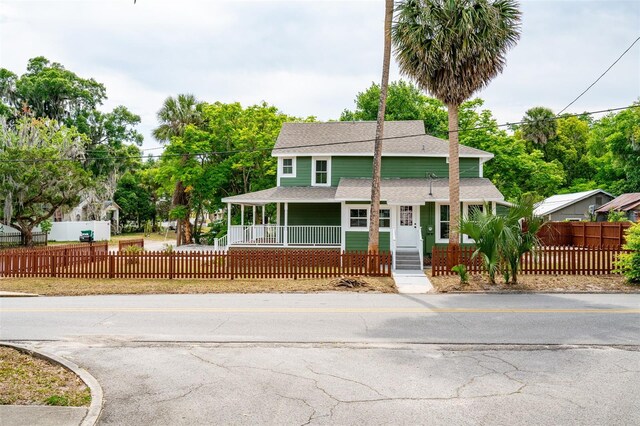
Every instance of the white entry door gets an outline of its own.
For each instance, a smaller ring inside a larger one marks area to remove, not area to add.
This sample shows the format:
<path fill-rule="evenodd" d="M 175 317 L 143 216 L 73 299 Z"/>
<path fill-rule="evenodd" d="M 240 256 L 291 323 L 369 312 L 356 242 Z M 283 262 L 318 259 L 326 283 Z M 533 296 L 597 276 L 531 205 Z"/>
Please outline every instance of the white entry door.
<path fill-rule="evenodd" d="M 397 247 L 417 247 L 418 239 L 418 217 L 417 219 L 418 209 L 416 206 L 399 206 L 397 218 Z"/>

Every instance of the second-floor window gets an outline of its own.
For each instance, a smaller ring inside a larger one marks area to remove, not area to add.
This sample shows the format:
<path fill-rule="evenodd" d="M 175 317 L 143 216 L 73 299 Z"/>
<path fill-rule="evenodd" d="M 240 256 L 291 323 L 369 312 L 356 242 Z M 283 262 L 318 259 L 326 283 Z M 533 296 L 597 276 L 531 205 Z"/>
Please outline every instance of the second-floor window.
<path fill-rule="evenodd" d="M 315 158 L 313 162 L 313 185 L 322 186 L 330 186 L 330 163 L 329 158 Z"/>
<path fill-rule="evenodd" d="M 294 174 L 294 162 L 293 158 L 283 158 L 282 163 L 282 174 L 286 176 L 290 176 Z"/>

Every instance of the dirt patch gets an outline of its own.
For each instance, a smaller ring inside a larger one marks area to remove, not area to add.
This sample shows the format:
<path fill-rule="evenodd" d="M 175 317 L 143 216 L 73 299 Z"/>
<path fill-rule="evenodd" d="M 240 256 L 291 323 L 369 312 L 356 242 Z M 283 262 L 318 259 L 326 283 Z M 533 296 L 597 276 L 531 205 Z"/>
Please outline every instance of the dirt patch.
<path fill-rule="evenodd" d="M 563 275 L 527 275 L 519 276 L 517 285 L 505 284 L 503 279 L 498 279 L 495 285 L 490 285 L 486 276 L 476 275 L 471 276 L 468 284 L 461 284 L 458 275 L 447 276 L 429 277 L 436 291 L 440 293 L 459 292 L 553 292 L 607 292 L 640 293 L 640 286 L 628 284 L 622 276 L 616 275 L 601 275 L 585 276 Z"/>
<path fill-rule="evenodd" d="M 64 279 L 48 278 L 6 278 L 0 279 L 0 291 L 21 292 L 52 296 L 68 296 L 122 294 L 191 294 L 214 293 L 259 293 L 268 292 L 272 293 L 319 292 L 335 291 L 397 293 L 395 283 L 391 277 L 366 277 L 366 286 L 349 288 L 335 286 L 335 278 L 315 279 L 249 279 L 227 280 L 159 280 L 147 279 L 125 280 Z"/>
<path fill-rule="evenodd" d="M 88 406 L 91 401 L 90 391 L 83 381 L 73 373 L 60 366 L 11 348 L 5 347 L 0 347 L 0 405 L 46 405 L 69 406 Z"/>

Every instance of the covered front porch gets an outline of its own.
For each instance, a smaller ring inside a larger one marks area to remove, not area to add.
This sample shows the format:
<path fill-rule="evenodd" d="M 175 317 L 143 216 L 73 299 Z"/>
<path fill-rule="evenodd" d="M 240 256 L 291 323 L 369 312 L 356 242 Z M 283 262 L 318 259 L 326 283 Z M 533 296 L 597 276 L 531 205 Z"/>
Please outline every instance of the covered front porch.
<path fill-rule="evenodd" d="M 343 235 L 341 223 L 341 204 L 334 200 L 335 188 L 284 188 L 278 187 L 254 193 L 225 198 L 227 205 L 227 212 L 236 212 L 236 214 L 227 214 L 227 233 L 225 247 L 256 247 L 330 248 L 343 248 Z"/>

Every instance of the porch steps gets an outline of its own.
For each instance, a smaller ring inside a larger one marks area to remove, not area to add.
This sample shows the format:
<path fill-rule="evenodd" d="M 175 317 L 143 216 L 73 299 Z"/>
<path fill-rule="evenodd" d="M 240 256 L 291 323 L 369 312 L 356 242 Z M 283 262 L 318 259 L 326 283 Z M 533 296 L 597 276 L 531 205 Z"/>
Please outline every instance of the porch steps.
<path fill-rule="evenodd" d="M 422 262 L 419 255 L 419 251 L 415 249 L 404 249 L 398 248 L 396 252 L 396 259 L 395 263 L 396 267 L 395 270 L 422 270 Z"/>

